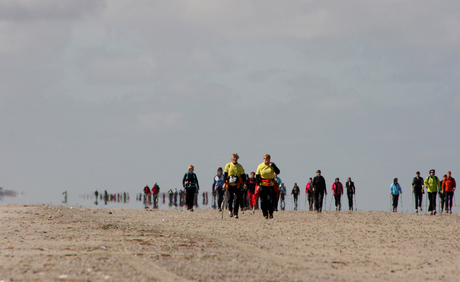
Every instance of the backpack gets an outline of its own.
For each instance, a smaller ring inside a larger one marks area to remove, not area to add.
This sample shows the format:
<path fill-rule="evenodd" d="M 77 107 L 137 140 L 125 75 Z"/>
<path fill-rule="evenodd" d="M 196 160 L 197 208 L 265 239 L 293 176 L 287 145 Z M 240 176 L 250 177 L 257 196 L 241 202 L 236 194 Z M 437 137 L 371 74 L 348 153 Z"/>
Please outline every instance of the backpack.
<path fill-rule="evenodd" d="M 192 172 L 187 172 L 185 180 L 186 180 L 185 183 L 186 183 L 186 187 L 194 187 L 196 183 L 196 175 Z"/>

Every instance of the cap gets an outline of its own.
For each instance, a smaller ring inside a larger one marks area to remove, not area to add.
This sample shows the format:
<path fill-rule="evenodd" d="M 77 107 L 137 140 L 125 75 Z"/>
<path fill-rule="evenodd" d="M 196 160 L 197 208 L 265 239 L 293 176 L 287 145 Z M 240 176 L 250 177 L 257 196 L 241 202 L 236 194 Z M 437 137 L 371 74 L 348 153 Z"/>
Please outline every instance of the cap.
<path fill-rule="evenodd" d="M 321 170 L 317 170 L 316 174 L 317 173 L 321 173 Z"/>
<path fill-rule="evenodd" d="M 420 175 L 420 172 L 418 171 L 415 173 L 418 175 Z"/>

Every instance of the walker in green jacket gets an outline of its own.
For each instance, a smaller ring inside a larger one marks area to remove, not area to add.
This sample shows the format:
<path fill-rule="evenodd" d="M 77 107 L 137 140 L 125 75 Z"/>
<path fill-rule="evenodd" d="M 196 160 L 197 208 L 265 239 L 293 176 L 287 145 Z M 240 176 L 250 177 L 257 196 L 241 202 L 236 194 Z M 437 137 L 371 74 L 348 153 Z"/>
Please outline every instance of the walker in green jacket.
<path fill-rule="evenodd" d="M 433 176 L 429 175 L 425 180 L 424 183 L 427 188 L 427 192 L 434 193 L 436 193 L 440 191 L 441 187 L 441 183 L 437 176 Z"/>

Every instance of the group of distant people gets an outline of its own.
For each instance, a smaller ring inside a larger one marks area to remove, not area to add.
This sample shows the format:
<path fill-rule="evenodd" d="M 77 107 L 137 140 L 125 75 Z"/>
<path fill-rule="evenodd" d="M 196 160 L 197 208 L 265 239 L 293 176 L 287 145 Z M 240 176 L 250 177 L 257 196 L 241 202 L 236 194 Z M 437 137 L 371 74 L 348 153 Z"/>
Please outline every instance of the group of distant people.
<path fill-rule="evenodd" d="M 317 170 L 315 178 L 310 178 L 305 188 L 305 192 L 307 196 L 310 211 L 316 210 L 317 212 L 321 212 L 323 209 L 323 199 L 326 194 L 327 196 L 326 182 L 324 178 L 321 174 L 321 170 Z M 341 211 L 342 207 L 341 198 L 344 193 L 344 189 L 342 184 L 337 177 L 331 187 L 333 193 L 335 204 L 336 211 Z M 355 187 L 354 183 L 351 179 L 351 177 L 348 177 L 345 186 L 347 194 L 349 211 L 354 211 L 354 205 Z"/>
<path fill-rule="evenodd" d="M 159 197 L 158 196 L 160 192 L 160 188 L 158 184 L 156 182 L 151 188 L 147 185 L 145 186 L 143 190 L 144 194 L 144 203 L 145 207 L 148 207 L 149 205 L 153 205 L 154 208 L 158 208 L 158 201 Z M 138 196 L 141 197 L 141 196 L 142 195 Z"/>
<path fill-rule="evenodd" d="M 273 218 L 273 213 L 278 210 L 279 201 L 283 210 L 285 206 L 286 187 L 279 177 L 280 169 L 272 162 L 270 154 L 265 154 L 263 158 L 263 162 L 258 166 L 256 172 L 251 172 L 250 175 L 246 174 L 242 165 L 238 162 L 239 156 L 236 152 L 231 155 L 231 162 L 227 163 L 224 169 L 219 167 L 213 181 L 212 188 L 212 193 L 217 199 L 217 206 L 220 212 L 227 208 L 230 217 L 239 218 L 239 210 L 247 208 L 245 204 L 247 201 L 250 209 L 254 210 L 259 207 L 259 201 L 263 217 L 267 219 Z M 325 193 L 327 196 L 326 183 L 319 169 L 316 177 L 308 182 L 305 191 L 308 197 L 310 211 L 315 210 L 322 213 L 323 199 Z M 182 182 L 188 196 L 194 194 L 199 187 L 198 180 L 194 172 L 193 166 L 189 166 L 189 170 L 184 176 Z M 338 177 L 331 187 L 334 195 L 337 210 L 341 210 L 341 197 L 343 193 L 343 187 Z M 355 186 L 349 177 L 346 185 L 349 202 L 349 209 L 353 211 L 353 199 L 355 192 Z M 296 182 L 291 191 L 293 198 L 295 211 L 298 207 L 298 200 L 300 193 L 300 189 Z M 192 196 L 186 201 L 187 209 L 193 212 Z"/>
<path fill-rule="evenodd" d="M 456 186 L 456 181 L 451 175 L 451 171 L 448 170 L 441 181 L 435 174 L 435 170 L 431 169 L 428 176 L 424 179 L 420 176 L 420 171 L 416 171 L 416 176 L 413 178 L 411 192 L 413 193 L 415 201 L 415 212 L 417 213 L 422 210 L 422 200 L 425 193 L 425 186 L 429 203 L 428 211 L 432 215 L 436 215 L 437 202 L 437 197 L 439 196 L 441 207 L 440 212 L 452 213 L 453 199 Z M 398 182 L 398 178 L 395 178 L 392 185 L 390 187 L 390 191 L 392 198 L 392 202 L 393 212 L 397 212 L 399 196 L 402 192 L 401 187 Z"/>
<path fill-rule="evenodd" d="M 107 205 L 107 202 L 120 202 L 125 203 L 129 202 L 130 198 L 129 193 L 124 192 L 122 193 L 108 193 L 107 190 L 104 190 L 104 193 L 100 193 L 96 190 L 94 193 L 95 197 L 95 205 L 98 205 L 98 199 L 102 201 L 103 200 L 105 205 Z M 67 201 L 67 191 L 65 191 L 65 201 Z"/>
<path fill-rule="evenodd" d="M 238 161 L 240 156 L 236 153 L 232 153 L 230 162 L 226 164 L 225 169 L 218 168 L 212 184 L 212 194 L 217 200 L 217 206 L 220 213 L 227 208 L 230 217 L 239 218 L 239 209 L 249 209 L 254 210 L 260 207 L 263 217 L 267 219 L 273 218 L 273 212 L 278 210 L 278 204 L 281 199 L 281 210 L 285 207 L 286 188 L 279 177 L 280 169 L 272 162 L 270 154 L 265 154 L 262 163 L 258 165 L 256 172 L 251 172 L 250 175 L 246 174 L 242 165 Z M 436 215 L 436 201 L 438 196 L 441 204 L 441 212 L 452 213 L 453 198 L 456 187 L 455 179 L 451 175 L 451 171 L 446 172 L 441 181 L 435 174 L 435 170 L 431 169 L 427 178 L 423 179 L 418 170 L 412 182 L 412 192 L 414 196 L 416 213 L 422 210 L 422 200 L 426 188 L 429 204 L 428 210 L 432 215 Z M 327 195 L 326 182 L 321 174 L 321 170 L 317 170 L 315 178 L 310 178 L 305 188 L 305 193 L 308 200 L 309 211 L 322 212 L 324 199 Z M 346 192 L 348 200 L 348 207 L 350 211 L 354 210 L 356 203 L 354 182 L 348 177 L 344 187 L 337 177 L 331 187 L 335 205 L 336 211 L 342 211 L 341 197 Z M 185 204 L 188 210 L 192 211 L 194 206 L 199 188 L 198 178 L 194 172 L 194 166 L 190 165 L 183 177 L 182 184 L 185 191 Z M 390 189 L 393 212 L 397 212 L 399 196 L 403 192 L 397 178 L 394 179 Z M 146 202 L 158 205 L 158 196 L 160 189 L 156 182 L 150 190 L 147 185 L 144 189 L 144 198 Z M 296 182 L 291 191 L 294 201 L 294 209 L 297 209 L 300 190 Z M 174 195 L 171 189 L 169 194 Z M 204 195 L 204 199 L 208 198 Z"/>

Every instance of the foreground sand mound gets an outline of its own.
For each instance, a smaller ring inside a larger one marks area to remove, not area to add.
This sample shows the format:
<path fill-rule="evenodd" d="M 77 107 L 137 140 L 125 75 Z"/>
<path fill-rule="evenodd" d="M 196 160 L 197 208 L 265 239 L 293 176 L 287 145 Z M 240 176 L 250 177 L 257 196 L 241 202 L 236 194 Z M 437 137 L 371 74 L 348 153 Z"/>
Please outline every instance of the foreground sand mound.
<path fill-rule="evenodd" d="M 459 218 L 457 214 L 431 216 L 427 214 L 412 214 L 377 212 L 331 212 L 281 211 L 275 213 L 275 218 L 268 220 L 263 218 L 260 211 L 241 213 L 239 220 L 213 210 L 199 210 L 195 211 L 92 208 L 74 208 L 55 205 L 0 205 L 1 236 L 0 257 L 0 279 L 9 280 L 131 280 L 135 281 L 234 280 L 292 281 L 335 280 L 345 281 L 388 280 L 418 281 L 423 280 L 457 280 L 460 276 Z"/>

